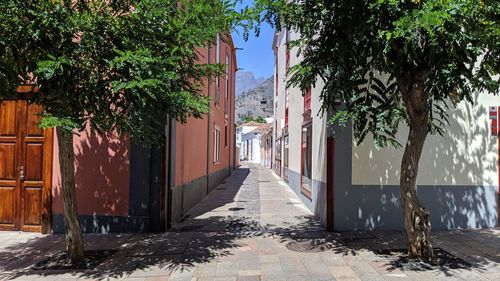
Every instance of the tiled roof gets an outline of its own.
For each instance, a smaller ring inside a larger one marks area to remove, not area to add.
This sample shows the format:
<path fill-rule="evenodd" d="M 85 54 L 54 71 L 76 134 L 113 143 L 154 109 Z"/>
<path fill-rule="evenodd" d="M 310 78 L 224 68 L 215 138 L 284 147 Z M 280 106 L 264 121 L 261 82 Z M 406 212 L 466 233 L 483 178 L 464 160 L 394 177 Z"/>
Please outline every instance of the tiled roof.
<path fill-rule="evenodd" d="M 257 128 L 253 130 L 253 132 L 266 133 L 272 130 L 272 123 L 266 123 L 268 124 L 263 124 Z"/>
<path fill-rule="evenodd" d="M 242 124 L 239 126 L 237 127 L 259 127 L 263 125 L 265 125 L 265 123 L 260 123 L 253 121 L 252 121 Z"/>
<path fill-rule="evenodd" d="M 258 127 L 248 132 L 247 134 L 254 133 L 266 133 L 272 131 L 272 123 L 258 123 L 259 125 Z"/>

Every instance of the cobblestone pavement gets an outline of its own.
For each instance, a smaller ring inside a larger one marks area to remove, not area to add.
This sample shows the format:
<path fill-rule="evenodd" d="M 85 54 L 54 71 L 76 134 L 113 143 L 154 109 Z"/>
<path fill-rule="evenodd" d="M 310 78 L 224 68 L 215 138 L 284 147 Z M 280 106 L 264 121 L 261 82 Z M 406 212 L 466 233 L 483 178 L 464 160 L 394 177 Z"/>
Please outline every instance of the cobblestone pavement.
<path fill-rule="evenodd" d="M 175 226 L 174 231 L 158 234 L 97 235 L 85 235 L 86 249 L 118 249 L 116 253 L 92 270 L 82 271 L 33 271 L 30 266 L 52 254 L 64 249 L 64 238 L 59 235 L 48 236 L 35 234 L 6 232 L 0 233 L 0 280 L 59 280 L 92 279 L 161 280 L 178 281 L 183 280 L 212 281 L 237 280 L 241 281 L 260 280 L 286 281 L 329 280 L 500 280 L 500 229 L 434 232 L 434 244 L 470 263 L 470 268 L 454 269 L 447 267 L 413 270 L 398 267 L 395 259 L 375 254 L 374 249 L 404 248 L 404 235 L 400 232 L 326 233 L 309 211 L 300 202 L 296 195 L 271 171 L 255 165 L 245 164 L 189 212 L 184 221 Z"/>

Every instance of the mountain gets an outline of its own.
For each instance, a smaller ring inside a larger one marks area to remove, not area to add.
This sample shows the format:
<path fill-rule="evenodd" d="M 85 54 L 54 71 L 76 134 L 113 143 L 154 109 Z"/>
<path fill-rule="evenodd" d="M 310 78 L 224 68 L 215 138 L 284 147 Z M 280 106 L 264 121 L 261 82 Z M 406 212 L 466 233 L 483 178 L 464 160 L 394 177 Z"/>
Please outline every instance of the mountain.
<path fill-rule="evenodd" d="M 265 118 L 273 116 L 274 78 L 273 76 L 263 80 L 263 81 L 254 88 L 247 91 L 236 97 L 235 99 L 236 119 L 237 123 L 241 123 L 243 118 L 246 116 L 251 116 L 255 118 L 261 116 Z"/>
<path fill-rule="evenodd" d="M 260 84 L 266 80 L 266 78 L 262 77 L 258 77 L 257 79 L 256 77 L 257 84 Z"/>
<path fill-rule="evenodd" d="M 262 78 L 256 78 L 252 72 L 246 71 L 237 71 L 236 74 L 235 87 L 236 87 L 235 91 L 235 95 L 238 96 L 247 91 L 256 87 L 266 79 Z"/>

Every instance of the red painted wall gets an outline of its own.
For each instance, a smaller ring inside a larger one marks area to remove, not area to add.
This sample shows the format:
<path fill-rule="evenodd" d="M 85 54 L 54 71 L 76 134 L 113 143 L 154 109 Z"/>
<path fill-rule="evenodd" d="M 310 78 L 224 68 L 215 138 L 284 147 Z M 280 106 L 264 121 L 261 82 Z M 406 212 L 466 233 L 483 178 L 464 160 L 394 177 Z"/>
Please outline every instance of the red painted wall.
<path fill-rule="evenodd" d="M 75 168 L 75 175 L 76 191 L 78 210 L 81 215 L 107 215 L 128 216 L 129 194 L 129 180 L 130 176 L 129 169 L 129 155 L 130 141 L 128 137 L 124 137 L 112 136 L 107 138 L 94 134 L 88 128 L 79 136 L 74 136 Z M 59 155 L 57 136 L 55 136 L 54 145 L 54 159 L 53 163 L 52 192 L 53 198 L 52 205 L 54 213 L 62 213 L 62 197 L 60 168 L 58 159 Z"/>
<path fill-rule="evenodd" d="M 188 183 L 206 175 L 207 167 L 207 121 L 208 123 L 206 115 L 203 119 L 189 118 L 185 124 L 177 122 L 175 134 L 176 135 L 175 160 L 175 185 L 177 186 Z M 200 63 L 208 63 L 208 52 L 204 48 L 199 50 Z M 206 89 L 203 93 L 207 94 Z M 207 87 L 208 83 L 206 83 L 205 88 Z"/>
<path fill-rule="evenodd" d="M 232 167 L 233 165 L 234 153 L 234 134 L 235 130 L 234 123 L 234 93 L 235 72 L 237 68 L 234 47 L 231 40 L 221 40 L 220 47 L 220 63 L 225 64 L 227 53 L 232 66 L 230 70 L 229 82 L 228 115 L 224 113 L 225 99 L 225 91 L 226 87 L 225 76 L 220 76 L 220 103 L 216 106 L 215 101 L 216 85 L 215 78 L 212 78 L 210 86 L 205 85 L 204 93 L 208 95 L 208 87 L 210 87 L 211 106 L 210 113 L 210 124 L 207 116 L 201 119 L 190 118 L 186 124 L 176 123 L 176 153 L 175 151 L 176 164 L 175 185 L 177 186 L 191 182 L 207 175 L 207 160 L 209 165 L 209 173 L 213 173 L 222 169 Z M 216 125 L 221 131 L 220 140 L 220 147 L 219 162 L 214 164 L 214 129 Z M 200 56 L 200 60 L 203 64 L 208 62 L 208 50 L 199 50 Z M 210 63 L 216 63 L 216 47 L 213 45 L 210 54 Z M 228 126 L 228 139 L 227 148 L 225 145 L 225 126 Z M 209 134 L 207 146 L 207 133 Z M 209 153 L 207 159 L 207 148 Z"/>
<path fill-rule="evenodd" d="M 222 39 L 220 47 L 220 62 L 225 64 L 226 54 L 227 54 L 231 63 L 229 86 L 230 84 L 229 97 L 226 101 L 225 94 L 226 85 L 224 76 L 221 76 L 220 81 L 220 101 L 219 105 L 215 105 L 215 101 L 211 103 L 211 118 L 210 131 L 212 135 L 210 147 L 210 154 L 211 158 L 210 165 L 210 173 L 212 173 L 232 166 L 234 157 L 234 135 L 235 129 L 234 122 L 234 86 L 235 72 L 237 68 L 234 46 L 231 41 L 225 42 Z M 213 133 L 216 126 L 221 130 L 221 140 L 219 160 L 219 163 L 214 163 L 214 154 Z M 225 126 L 228 125 L 228 143 L 225 147 Z M 214 96 L 216 89 L 215 83 L 212 83 L 212 98 Z M 228 114 L 225 114 L 224 110 L 226 102 L 229 102 Z M 216 58 L 215 46 L 212 55 L 212 61 L 214 62 Z"/>
<path fill-rule="evenodd" d="M 207 175 L 207 160 L 210 173 L 233 167 L 235 151 L 235 130 L 234 93 L 235 74 L 237 67 L 234 47 L 230 37 L 229 40 L 221 40 L 220 47 L 220 62 L 224 65 L 227 53 L 231 64 L 229 82 L 229 98 L 225 100 L 225 76 L 220 77 L 220 104 L 215 106 L 215 96 L 216 86 L 213 78 L 210 87 L 211 102 L 210 123 L 208 125 L 208 115 L 201 119 L 190 118 L 185 124 L 176 123 L 175 170 L 175 186 L 188 183 Z M 130 167 L 129 156 L 130 141 L 128 137 L 121 138 L 114 136 L 106 138 L 93 134 L 87 129 L 78 137 L 74 136 L 75 166 L 75 175 L 79 213 L 83 215 L 105 215 L 128 216 Z M 53 213 L 62 213 L 62 200 L 57 138 L 54 142 L 53 181 Z M 214 129 L 216 125 L 221 129 L 219 162 L 214 164 Z M 200 61 L 204 63 L 208 62 L 208 50 L 200 50 Z M 213 45 L 211 52 L 211 62 L 216 63 L 216 51 Z M 225 128 L 226 124 L 228 129 L 227 134 L 227 146 L 225 146 Z M 228 113 L 224 112 L 225 102 L 229 102 Z M 208 82 L 204 91 L 208 95 Z M 207 145 L 207 134 L 209 136 Z"/>
<path fill-rule="evenodd" d="M 206 175 L 207 165 L 206 166 L 207 151 L 207 147 L 206 143 L 207 139 L 207 118 L 201 119 L 190 118 L 186 124 L 177 123 L 176 128 L 176 148 L 175 157 L 176 163 L 175 184 L 176 186 L 191 182 L 192 181 Z"/>

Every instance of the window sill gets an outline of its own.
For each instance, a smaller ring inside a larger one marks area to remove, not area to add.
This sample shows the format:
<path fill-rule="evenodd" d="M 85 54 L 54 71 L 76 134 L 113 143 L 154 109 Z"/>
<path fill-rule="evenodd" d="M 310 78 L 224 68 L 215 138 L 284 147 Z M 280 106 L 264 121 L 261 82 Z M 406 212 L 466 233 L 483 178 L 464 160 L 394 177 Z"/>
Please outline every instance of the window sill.
<path fill-rule="evenodd" d="M 307 198 L 310 200 L 312 200 L 312 192 L 307 191 L 309 190 L 303 189 L 301 186 L 301 194 L 302 194 Z"/>

